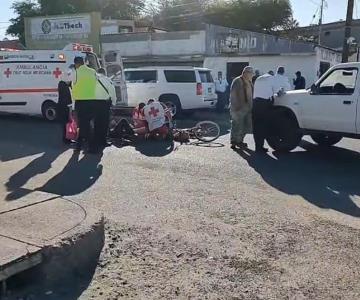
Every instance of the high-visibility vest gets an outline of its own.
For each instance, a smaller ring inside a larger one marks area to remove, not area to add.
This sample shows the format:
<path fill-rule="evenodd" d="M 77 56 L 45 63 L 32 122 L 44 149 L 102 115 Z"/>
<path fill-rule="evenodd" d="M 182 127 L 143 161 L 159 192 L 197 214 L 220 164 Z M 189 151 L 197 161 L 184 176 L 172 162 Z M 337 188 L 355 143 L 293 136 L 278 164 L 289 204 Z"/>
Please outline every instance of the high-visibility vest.
<path fill-rule="evenodd" d="M 96 90 L 98 82 L 97 79 L 96 75 L 96 71 L 90 68 L 85 65 L 83 65 L 76 70 L 76 81 L 73 85 L 72 92 L 73 97 L 75 101 L 94 100 L 96 99 Z"/>

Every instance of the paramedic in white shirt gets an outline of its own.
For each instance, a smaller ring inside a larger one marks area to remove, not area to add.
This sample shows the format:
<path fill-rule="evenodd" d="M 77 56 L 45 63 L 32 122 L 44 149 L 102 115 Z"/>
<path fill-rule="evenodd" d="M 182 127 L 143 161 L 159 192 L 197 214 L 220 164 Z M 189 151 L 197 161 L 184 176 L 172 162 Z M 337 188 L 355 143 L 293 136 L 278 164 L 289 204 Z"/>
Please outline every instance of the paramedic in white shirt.
<path fill-rule="evenodd" d="M 277 73 L 274 77 L 275 83 L 277 87 L 276 89 L 279 90 L 283 90 L 284 92 L 292 90 L 290 82 L 288 77 L 285 76 L 285 68 L 281 66 L 277 68 Z"/>
<path fill-rule="evenodd" d="M 218 73 L 218 79 L 215 80 L 215 90 L 218 96 L 217 108 L 220 112 L 221 111 L 226 107 L 228 103 L 227 90 L 229 86 L 228 82 L 227 82 L 226 78 L 223 78 L 223 75 L 221 71 L 219 72 Z"/>
<path fill-rule="evenodd" d="M 116 103 L 116 91 L 114 85 L 110 79 L 106 76 L 106 72 L 104 68 L 100 68 L 97 72 L 96 76 L 99 84 L 96 91 L 97 98 L 105 100 L 102 106 L 102 117 L 100 121 L 99 136 L 102 137 L 100 142 L 102 146 L 106 147 L 111 145 L 107 141 L 107 136 L 109 131 L 109 127 L 111 110 L 111 106 Z"/>
<path fill-rule="evenodd" d="M 164 108 L 161 104 L 160 102 L 150 99 L 152 100 L 149 100 L 147 105 L 144 108 L 144 112 L 145 118 L 148 124 L 148 126 L 150 133 L 158 129 L 162 128 L 165 124 L 166 121 L 165 116 L 165 112 Z"/>
<path fill-rule="evenodd" d="M 275 81 L 275 76 L 273 76 L 268 73 L 257 78 L 254 87 L 253 116 L 253 131 L 256 148 L 256 152 L 265 153 L 269 150 L 264 147 L 265 139 L 268 133 L 268 129 L 270 124 L 269 116 L 271 112 L 273 105 L 275 93 L 281 95 L 281 87 L 280 89 L 276 80 Z"/>

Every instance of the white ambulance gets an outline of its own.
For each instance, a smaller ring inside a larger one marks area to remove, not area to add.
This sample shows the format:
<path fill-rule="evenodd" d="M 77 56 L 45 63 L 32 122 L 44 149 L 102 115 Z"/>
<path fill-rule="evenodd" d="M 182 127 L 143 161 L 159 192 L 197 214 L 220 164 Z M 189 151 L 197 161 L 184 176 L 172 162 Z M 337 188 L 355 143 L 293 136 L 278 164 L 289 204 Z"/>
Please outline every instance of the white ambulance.
<path fill-rule="evenodd" d="M 78 56 L 84 57 L 87 64 L 97 71 L 100 67 L 99 61 L 91 46 L 80 44 L 72 44 L 61 50 L 24 50 L 18 51 L 6 49 L 1 49 L 0 54 L 0 112 L 33 115 L 41 115 L 47 120 L 52 121 L 56 119 L 56 104 L 58 100 L 58 94 L 57 89 L 59 81 L 68 79 L 70 70 L 73 64 L 74 58 Z"/>

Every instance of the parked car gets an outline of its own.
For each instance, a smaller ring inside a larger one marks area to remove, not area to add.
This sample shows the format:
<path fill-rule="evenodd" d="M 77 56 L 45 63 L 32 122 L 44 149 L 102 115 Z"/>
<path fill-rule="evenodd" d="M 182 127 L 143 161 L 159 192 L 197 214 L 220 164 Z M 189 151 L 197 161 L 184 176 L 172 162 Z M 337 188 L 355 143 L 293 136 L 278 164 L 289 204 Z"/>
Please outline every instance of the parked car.
<path fill-rule="evenodd" d="M 272 123 L 273 127 L 271 135 L 267 139 L 270 146 L 274 149 L 280 151 L 290 151 L 297 147 L 302 139 L 303 135 L 310 135 L 315 142 L 322 146 L 332 146 L 339 142 L 343 137 L 360 138 L 360 107 L 359 103 L 360 85 L 360 76 L 358 76 L 360 67 L 360 63 L 348 63 L 337 65 L 328 70 L 310 89 L 287 92 L 284 96 L 276 98 L 275 107 L 272 118 Z"/>
<path fill-rule="evenodd" d="M 145 102 L 150 99 L 155 99 L 172 107 L 174 113 L 179 115 L 180 111 L 210 108 L 216 108 L 217 96 L 215 92 L 215 86 L 210 69 L 189 67 L 147 67 L 143 68 L 124 69 L 128 98 L 128 106 L 136 106 L 141 102 Z"/>

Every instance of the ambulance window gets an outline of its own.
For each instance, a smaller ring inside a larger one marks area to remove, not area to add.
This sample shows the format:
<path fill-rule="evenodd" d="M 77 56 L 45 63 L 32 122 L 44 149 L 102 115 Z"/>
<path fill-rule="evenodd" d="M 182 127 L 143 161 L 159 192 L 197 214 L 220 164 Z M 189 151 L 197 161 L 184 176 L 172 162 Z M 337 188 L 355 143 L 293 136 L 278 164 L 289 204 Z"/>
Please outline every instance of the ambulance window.
<path fill-rule="evenodd" d="M 96 55 L 92 53 L 87 53 L 86 56 L 86 62 L 89 67 L 94 69 L 97 70 L 100 68 L 99 63 L 98 65 L 98 60 Z"/>
<path fill-rule="evenodd" d="M 106 67 L 108 77 L 110 77 L 116 74 L 122 70 L 121 67 L 121 66 L 114 64 L 116 65 L 111 65 L 107 66 L 107 69 Z"/>
<path fill-rule="evenodd" d="M 114 62 L 118 61 L 117 60 L 117 53 L 115 52 L 111 52 L 106 54 L 105 55 L 105 62 L 109 63 Z"/>

